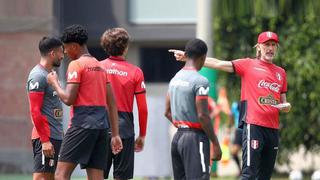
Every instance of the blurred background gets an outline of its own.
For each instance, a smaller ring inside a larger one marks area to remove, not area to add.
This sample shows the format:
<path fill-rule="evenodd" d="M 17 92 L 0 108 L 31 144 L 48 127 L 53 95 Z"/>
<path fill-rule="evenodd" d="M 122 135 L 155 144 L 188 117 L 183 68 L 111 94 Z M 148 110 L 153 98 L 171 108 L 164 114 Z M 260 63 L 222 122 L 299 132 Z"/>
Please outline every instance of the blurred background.
<path fill-rule="evenodd" d="M 128 61 L 139 66 L 144 72 L 147 88 L 149 114 L 146 144 L 143 152 L 136 154 L 135 173 L 137 177 L 155 178 L 172 176 L 170 157 L 170 144 L 172 135 L 175 131 L 164 117 L 164 101 L 169 81 L 184 64 L 174 60 L 173 55 L 168 53 L 168 49 L 173 48 L 184 49 L 184 44 L 190 39 L 197 37 L 206 41 L 209 47 L 209 55 L 222 59 L 231 60 L 243 57 L 254 57 L 257 36 L 260 32 L 268 30 L 276 32 L 280 39 L 280 46 L 275 63 L 287 70 L 288 88 L 287 99 L 292 105 L 291 113 L 281 115 L 281 143 L 274 176 L 288 177 L 288 173 L 294 170 L 301 171 L 305 176 L 309 176 L 316 170 L 320 169 L 320 68 L 320 1 L 314 0 L 295 1 L 291 0 L 178 0 L 64 0 L 0 0 L 0 108 L 0 179 L 9 179 L 5 174 L 27 174 L 27 179 L 31 179 L 32 165 L 32 156 L 30 136 L 32 127 L 25 87 L 28 73 L 39 61 L 38 42 L 44 36 L 52 35 L 59 36 L 63 29 L 72 24 L 82 24 L 89 30 L 89 40 L 88 45 L 90 53 L 98 59 L 103 61 L 107 56 L 99 45 L 100 37 L 106 29 L 114 27 L 123 27 L 127 29 L 132 39 L 127 57 Z M 225 143 L 226 149 L 224 154 L 229 153 L 230 141 L 223 141 L 233 136 L 227 126 L 231 116 L 230 106 L 240 98 L 240 79 L 236 75 L 204 69 L 200 72 L 211 80 L 210 94 L 219 110 L 213 119 L 220 141 Z M 236 176 L 238 172 L 236 165 L 230 156 L 225 156 L 223 162 L 216 163 L 212 174 L 221 177 Z M 65 83 L 65 72 L 69 62 L 66 57 L 58 71 L 61 82 Z M 84 172 L 77 170 L 74 176 L 82 176 Z M 64 122 L 68 124 L 68 113 L 65 113 Z M 63 110 L 68 111 L 66 105 Z"/>

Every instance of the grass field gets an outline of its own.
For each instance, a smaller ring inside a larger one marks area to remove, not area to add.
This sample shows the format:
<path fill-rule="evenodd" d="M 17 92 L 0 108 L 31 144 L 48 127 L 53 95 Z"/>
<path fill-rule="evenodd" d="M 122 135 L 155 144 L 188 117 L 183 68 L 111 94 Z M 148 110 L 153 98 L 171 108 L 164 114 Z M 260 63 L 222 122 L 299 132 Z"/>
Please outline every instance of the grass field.
<path fill-rule="evenodd" d="M 32 176 L 30 175 L 0 175 L 0 180 L 31 180 L 32 178 Z M 218 178 L 212 178 L 212 180 L 236 180 L 236 178 L 234 177 L 222 177 Z M 86 180 L 86 178 L 82 177 L 73 177 L 72 180 Z M 288 180 L 288 178 L 272 178 L 272 180 Z M 142 178 L 135 178 L 132 180 L 146 180 L 148 179 Z M 162 180 L 169 180 L 167 179 L 159 179 Z"/>

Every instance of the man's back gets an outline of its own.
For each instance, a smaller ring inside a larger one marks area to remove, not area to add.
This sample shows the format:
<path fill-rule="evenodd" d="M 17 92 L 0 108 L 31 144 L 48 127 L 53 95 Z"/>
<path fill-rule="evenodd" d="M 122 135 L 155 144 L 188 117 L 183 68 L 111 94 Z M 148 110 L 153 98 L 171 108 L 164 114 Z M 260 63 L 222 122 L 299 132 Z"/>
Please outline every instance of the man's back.
<path fill-rule="evenodd" d="M 141 69 L 129 63 L 124 59 L 117 56 L 112 56 L 107 59 L 101 62 L 102 67 L 105 69 L 108 75 L 108 79 L 111 83 L 117 104 L 118 111 L 119 117 L 119 122 L 120 134 L 122 138 L 126 138 L 134 136 L 133 115 L 132 110 L 133 112 L 133 103 L 135 94 L 145 93 L 145 88 L 143 72 L 142 73 Z"/>
<path fill-rule="evenodd" d="M 209 89 L 209 83 L 207 79 L 199 74 L 195 69 L 186 69 L 184 68 L 178 72 L 170 82 L 169 87 L 169 93 L 171 101 L 171 106 L 173 122 L 175 125 L 182 126 L 187 126 L 190 128 L 194 128 L 201 129 L 201 125 L 200 125 L 196 109 L 196 96 L 200 97 L 203 95 L 207 96 Z"/>

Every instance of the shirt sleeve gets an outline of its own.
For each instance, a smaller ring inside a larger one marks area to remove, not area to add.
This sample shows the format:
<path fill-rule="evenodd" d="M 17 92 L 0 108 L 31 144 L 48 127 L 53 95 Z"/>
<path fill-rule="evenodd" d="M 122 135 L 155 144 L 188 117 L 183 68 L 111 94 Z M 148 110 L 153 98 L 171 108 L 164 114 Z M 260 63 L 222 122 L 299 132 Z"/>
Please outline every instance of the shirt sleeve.
<path fill-rule="evenodd" d="M 136 81 L 135 90 L 135 94 L 144 93 L 146 92 L 146 86 L 144 81 L 144 77 L 143 73 L 141 69 L 137 68 L 137 70 L 135 76 L 135 83 Z"/>
<path fill-rule="evenodd" d="M 248 58 L 244 59 L 237 59 L 232 61 L 233 66 L 234 70 L 234 72 L 240 76 L 242 76 L 248 71 L 246 70 L 251 69 L 247 67 L 251 65 L 250 64 L 252 60 Z"/>
<path fill-rule="evenodd" d="M 27 84 L 27 91 L 30 92 L 44 92 L 46 87 L 47 87 L 47 80 L 45 76 L 38 74 L 33 75 L 28 81 Z"/>
<path fill-rule="evenodd" d="M 209 94 L 209 81 L 204 77 L 200 78 L 195 82 L 195 84 L 194 89 L 196 97 L 196 98 L 200 98 L 202 97 L 207 98 Z"/>
<path fill-rule="evenodd" d="M 68 67 L 67 74 L 67 83 L 80 83 L 81 81 L 81 77 L 82 69 L 78 61 L 71 61 Z"/>
<path fill-rule="evenodd" d="M 284 80 L 283 78 L 283 83 L 281 93 L 286 93 L 287 91 L 287 80 L 286 73 L 284 70 L 283 76 Z"/>

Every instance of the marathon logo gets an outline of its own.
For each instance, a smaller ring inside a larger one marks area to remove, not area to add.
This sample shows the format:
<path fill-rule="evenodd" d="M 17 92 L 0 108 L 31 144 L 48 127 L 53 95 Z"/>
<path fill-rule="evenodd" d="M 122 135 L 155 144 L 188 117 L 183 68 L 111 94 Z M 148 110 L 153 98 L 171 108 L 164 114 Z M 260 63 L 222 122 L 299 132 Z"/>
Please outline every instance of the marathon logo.
<path fill-rule="evenodd" d="M 110 69 L 108 69 L 106 70 L 108 74 L 110 74 L 122 76 L 128 76 L 128 72 L 119 70 L 114 68 Z"/>
<path fill-rule="evenodd" d="M 259 101 L 260 104 L 265 105 L 275 105 L 279 104 L 279 100 L 275 99 L 271 94 L 266 97 L 259 97 L 258 101 Z"/>
<path fill-rule="evenodd" d="M 54 111 L 54 118 L 58 120 L 61 120 L 63 116 L 63 110 L 61 109 L 54 109 L 53 113 Z"/>

